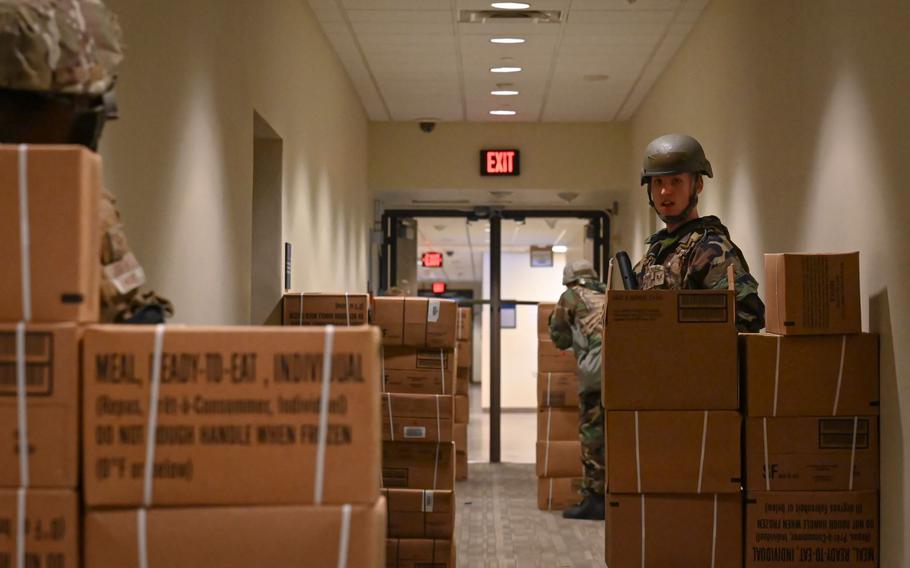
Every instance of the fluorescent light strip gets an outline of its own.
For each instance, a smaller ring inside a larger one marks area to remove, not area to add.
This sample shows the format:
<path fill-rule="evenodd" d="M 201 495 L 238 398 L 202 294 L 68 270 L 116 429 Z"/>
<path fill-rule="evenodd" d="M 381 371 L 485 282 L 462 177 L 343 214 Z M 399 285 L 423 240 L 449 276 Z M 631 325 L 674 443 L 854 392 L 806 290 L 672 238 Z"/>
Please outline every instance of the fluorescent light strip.
<path fill-rule="evenodd" d="M 496 38 L 491 38 L 489 42 L 496 44 L 503 44 L 508 45 L 521 44 L 525 43 L 526 40 L 522 38 L 502 37 L 498 37 Z"/>
<path fill-rule="evenodd" d="M 489 70 L 493 73 L 514 73 L 521 72 L 523 69 L 520 67 L 494 67 Z"/>
<path fill-rule="evenodd" d="M 491 91 L 491 95 L 498 96 L 514 96 L 519 94 L 519 91 L 515 90 L 495 90 Z"/>
<path fill-rule="evenodd" d="M 500 116 L 512 116 L 516 115 L 516 111 L 510 110 L 493 110 L 489 112 L 491 115 Z"/>
<path fill-rule="evenodd" d="M 512 10 L 519 10 L 526 9 L 530 8 L 530 4 L 523 2 L 492 2 L 490 6 L 497 9 Z"/>

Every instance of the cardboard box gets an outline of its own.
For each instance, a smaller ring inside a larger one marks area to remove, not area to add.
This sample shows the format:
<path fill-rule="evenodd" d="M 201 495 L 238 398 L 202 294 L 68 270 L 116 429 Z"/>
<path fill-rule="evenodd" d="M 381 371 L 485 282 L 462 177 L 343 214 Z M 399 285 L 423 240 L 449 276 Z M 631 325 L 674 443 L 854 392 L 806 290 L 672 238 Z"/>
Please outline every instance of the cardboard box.
<path fill-rule="evenodd" d="M 840 254 L 764 254 L 766 281 L 766 330 L 772 333 L 786 335 L 848 334 L 861 332 L 861 317 L 859 271 L 859 252 Z"/>
<path fill-rule="evenodd" d="M 608 484 L 611 492 L 622 493 L 739 493 L 741 485 L 741 416 L 735 411 L 644 411 L 640 412 L 608 412 L 606 430 L 607 440 Z"/>
<path fill-rule="evenodd" d="M 457 395 L 454 397 L 455 401 L 455 411 L 454 420 L 456 424 L 465 424 L 469 423 L 470 415 L 470 408 L 469 397 L 465 395 Z"/>
<path fill-rule="evenodd" d="M 383 493 L 388 503 L 388 538 L 414 538 L 451 539 L 454 533 L 455 511 L 454 492 L 450 490 L 382 489 Z"/>
<path fill-rule="evenodd" d="M 205 566 L 225 568 L 247 568 L 253 566 L 352 566 L 370 568 L 381 568 L 384 564 L 385 549 L 386 501 L 380 497 L 374 504 L 362 505 L 287 506 L 275 507 L 155 508 L 146 511 L 148 567 L 193 568 Z M 85 565 L 94 568 L 140 568 L 136 510 L 88 511 L 85 520 Z M 349 515 L 347 531 L 343 530 L 346 509 Z M 346 555 L 347 564 L 339 564 L 339 556 Z"/>
<path fill-rule="evenodd" d="M 75 491 L 68 489 L 28 489 L 26 493 L 26 508 L 25 567 L 53 567 L 78 568 L 80 561 L 80 531 L 78 496 Z M 0 566 L 14 568 L 17 564 L 18 489 L 0 489 Z"/>
<path fill-rule="evenodd" d="M 472 343 L 468 341 L 463 341 L 459 340 L 457 343 L 457 366 L 460 368 L 465 368 L 470 369 L 473 364 L 473 350 Z"/>
<path fill-rule="evenodd" d="M 73 324 L 27 324 L 26 329 L 26 378 L 30 487 L 35 488 L 76 488 L 78 479 L 79 419 L 79 329 Z M 0 487 L 20 487 L 20 458 L 18 436 L 18 407 L 16 361 L 16 324 L 0 324 Z"/>
<path fill-rule="evenodd" d="M 453 442 L 453 427 L 454 401 L 452 396 L 395 394 L 383 393 L 382 398 L 383 441 L 442 442 Z"/>
<path fill-rule="evenodd" d="M 574 441 L 537 441 L 536 446 L 536 477 L 576 477 L 581 476 L 583 471 L 581 459 L 581 445 L 579 440 Z"/>
<path fill-rule="evenodd" d="M 382 487 L 390 488 L 449 490 L 454 489 L 455 463 L 455 449 L 453 443 L 428 444 L 401 442 L 384 442 L 382 458 Z"/>
<path fill-rule="evenodd" d="M 458 307 L 458 324 L 456 336 L 457 340 L 469 343 L 472 341 L 473 335 L 473 307 Z"/>
<path fill-rule="evenodd" d="M 579 404 L 577 375 L 573 373 L 565 373 L 539 372 L 537 376 L 538 380 L 538 394 L 537 398 L 539 407 L 565 407 L 578 408 Z"/>
<path fill-rule="evenodd" d="M 542 302 L 538 304 L 537 329 L 539 340 L 550 340 L 549 329 L 549 317 L 555 309 L 557 303 L 547 302 Z"/>
<path fill-rule="evenodd" d="M 455 395 L 469 395 L 469 390 L 471 378 L 471 369 L 467 369 L 460 367 L 457 370 Z"/>
<path fill-rule="evenodd" d="M 467 452 L 456 452 L 456 480 L 460 481 L 468 479 L 468 459 Z"/>
<path fill-rule="evenodd" d="M 457 379 L 453 382 L 450 373 L 433 370 L 404 370 L 386 369 L 384 372 L 383 391 L 392 393 L 434 395 L 438 394 L 453 395 L 457 386 Z"/>
<path fill-rule="evenodd" d="M 285 293 L 283 300 L 283 326 L 312 326 L 335 325 L 341 327 L 358 326 L 368 324 L 369 296 L 365 294 L 355 294 Z"/>
<path fill-rule="evenodd" d="M 876 334 L 861 334 L 838 336 L 799 336 L 789 337 L 766 334 L 741 334 L 740 339 L 741 357 L 745 386 L 747 415 L 752 416 L 782 416 L 879 415 L 879 342 Z"/>
<path fill-rule="evenodd" d="M 576 408 L 550 408 L 538 408 L 537 421 L 538 441 L 577 441 L 579 438 L 579 410 Z"/>
<path fill-rule="evenodd" d="M 20 146 L 0 145 L 0 258 L 5 263 L 0 275 L 0 321 L 13 322 L 23 320 L 22 257 L 19 191 L 21 157 L 27 162 L 26 177 L 30 268 L 31 320 L 37 322 L 94 322 L 99 318 L 100 271 L 99 266 L 100 234 L 99 225 L 102 173 L 100 156 L 80 146 L 29 145 L 24 156 L 20 156 Z"/>
<path fill-rule="evenodd" d="M 603 401 L 606 410 L 737 410 L 739 406 L 738 378 L 734 294 L 728 291 L 680 290 L 652 290 L 648 291 L 608 291 L 607 318 L 603 347 L 604 359 Z"/>
<path fill-rule="evenodd" d="M 392 346 L 387 346 L 382 349 L 383 367 L 388 381 L 396 381 L 395 377 L 410 377 L 408 380 L 414 389 L 419 387 L 415 386 L 423 382 L 423 388 L 434 389 L 431 393 L 436 394 L 442 392 L 450 395 L 456 383 L 456 373 L 457 365 L 456 354 L 455 350 L 433 349 L 420 349 L 412 347 Z"/>
<path fill-rule="evenodd" d="M 879 567 L 878 541 L 879 535 L 878 493 L 874 492 L 764 492 L 752 494 L 746 499 L 745 567 L 786 568 L 797 566 L 828 567 Z"/>
<path fill-rule="evenodd" d="M 388 539 L 386 551 L 386 568 L 456 568 L 456 547 L 453 541 L 449 540 L 405 539 Z"/>
<path fill-rule="evenodd" d="M 633 495 L 607 494 L 606 519 L 606 563 L 610 568 L 671 567 L 691 567 L 740 568 L 742 561 L 742 503 L 740 494 L 715 495 Z"/>
<path fill-rule="evenodd" d="M 164 328 L 153 486 L 153 505 L 171 506 L 286 504 L 310 504 L 314 502 L 326 328 L 169 326 Z M 83 339 L 83 481 L 87 506 L 137 506 L 142 503 L 155 326 L 107 326 L 89 326 Z M 325 455 L 323 503 L 373 503 L 379 495 L 380 439 L 378 329 L 362 326 L 334 330 Z"/>
<path fill-rule="evenodd" d="M 372 323 L 382 329 L 383 345 L 396 346 L 409 346 L 433 349 L 453 349 L 455 345 L 458 315 L 456 301 L 413 297 L 375 297 L 373 301 L 373 318 Z"/>
<path fill-rule="evenodd" d="M 574 373 L 577 367 L 576 359 L 572 349 L 560 350 L 548 339 L 538 339 L 538 372 L 542 373 L 547 372 L 553 372 Z"/>
<path fill-rule="evenodd" d="M 746 458 L 747 490 L 752 491 L 854 491 L 879 489 L 879 469 L 878 418 L 874 416 L 862 417 L 802 417 L 748 418 L 746 430 Z M 770 477 L 766 476 L 765 471 L 770 471 Z"/>
<path fill-rule="evenodd" d="M 465 453 L 467 450 L 467 424 L 459 423 L 454 423 L 454 441 L 457 454 L 458 453 Z"/>
<path fill-rule="evenodd" d="M 581 490 L 583 478 L 579 477 L 574 477 L 570 478 L 538 478 L 538 507 L 540 510 L 553 511 L 557 511 L 566 509 L 579 503 L 582 499 Z"/>

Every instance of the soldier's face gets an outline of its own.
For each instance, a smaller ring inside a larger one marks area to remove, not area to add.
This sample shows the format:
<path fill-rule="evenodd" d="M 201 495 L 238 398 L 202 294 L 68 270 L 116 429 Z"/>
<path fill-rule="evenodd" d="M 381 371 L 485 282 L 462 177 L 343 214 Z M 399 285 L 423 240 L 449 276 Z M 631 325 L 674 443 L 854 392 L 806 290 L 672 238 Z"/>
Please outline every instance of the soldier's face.
<path fill-rule="evenodd" d="M 662 217 L 669 218 L 682 214 L 688 205 L 693 189 L 694 174 L 686 173 L 652 177 L 650 183 L 651 196 L 658 214 Z M 701 191 L 702 183 L 696 183 L 694 189 L 697 193 Z"/>

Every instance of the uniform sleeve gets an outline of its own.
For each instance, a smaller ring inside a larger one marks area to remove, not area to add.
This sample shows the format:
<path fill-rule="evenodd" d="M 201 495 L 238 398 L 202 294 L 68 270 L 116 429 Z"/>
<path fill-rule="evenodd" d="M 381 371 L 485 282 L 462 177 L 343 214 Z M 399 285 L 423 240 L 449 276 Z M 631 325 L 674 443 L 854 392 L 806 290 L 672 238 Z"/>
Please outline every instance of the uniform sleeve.
<path fill-rule="evenodd" d="M 765 326 L 765 307 L 758 294 L 758 283 L 748 270 L 742 259 L 741 254 L 731 241 L 722 236 L 708 235 L 699 243 L 691 258 L 686 277 L 688 287 L 694 289 L 728 289 L 727 266 L 732 265 L 734 269 L 737 317 L 737 328 L 742 332 L 758 332 Z"/>
<path fill-rule="evenodd" d="M 574 295 L 570 290 L 566 290 L 560 297 L 554 310 L 549 319 L 549 331 L 550 337 L 556 347 L 562 350 L 569 349 L 572 345 L 572 331 L 571 326 L 575 316 L 575 306 Z"/>

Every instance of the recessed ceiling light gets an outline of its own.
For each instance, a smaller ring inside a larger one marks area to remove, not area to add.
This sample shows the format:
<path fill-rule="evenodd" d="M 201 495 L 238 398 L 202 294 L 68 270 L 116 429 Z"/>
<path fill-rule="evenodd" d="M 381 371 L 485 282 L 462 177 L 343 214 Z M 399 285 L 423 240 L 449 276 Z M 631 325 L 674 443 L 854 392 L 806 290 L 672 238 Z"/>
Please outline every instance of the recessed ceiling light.
<path fill-rule="evenodd" d="M 496 73 L 515 73 L 523 71 L 521 67 L 508 67 L 504 66 L 502 67 L 494 67 L 490 69 L 491 72 Z"/>
<path fill-rule="evenodd" d="M 530 4 L 523 2 L 493 2 L 490 6 L 497 9 L 514 10 L 519 10 L 526 9 L 530 8 Z"/>
<path fill-rule="evenodd" d="M 525 43 L 526 40 L 522 38 L 504 37 L 499 37 L 495 38 L 491 38 L 489 42 L 496 44 L 504 44 L 508 45 Z"/>
<path fill-rule="evenodd" d="M 552 248 L 552 252 L 560 254 L 564 254 L 568 251 L 568 247 L 564 245 L 553 245 Z"/>
<path fill-rule="evenodd" d="M 511 116 L 516 115 L 516 111 L 510 110 L 493 110 L 489 112 L 491 115 L 500 116 Z"/>
<path fill-rule="evenodd" d="M 491 91 L 491 95 L 498 96 L 514 96 L 519 94 L 519 91 L 515 90 L 495 90 Z"/>

